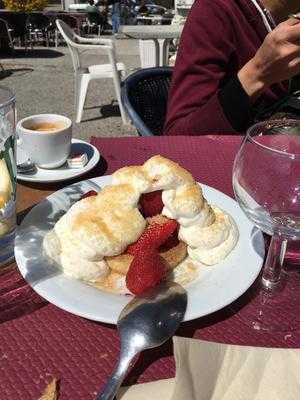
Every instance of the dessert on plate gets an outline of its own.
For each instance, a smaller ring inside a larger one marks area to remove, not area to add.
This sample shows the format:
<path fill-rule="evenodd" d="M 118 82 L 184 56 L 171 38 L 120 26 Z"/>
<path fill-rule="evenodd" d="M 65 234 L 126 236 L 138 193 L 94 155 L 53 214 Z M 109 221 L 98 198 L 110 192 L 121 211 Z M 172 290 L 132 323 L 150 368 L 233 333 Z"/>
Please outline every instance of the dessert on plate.
<path fill-rule="evenodd" d="M 213 205 L 209 205 L 203 196 L 201 188 L 189 172 L 176 163 L 159 155 L 150 158 L 142 166 L 130 166 L 119 169 L 112 176 L 112 183 L 102 189 L 99 193 L 90 192 L 74 205 L 56 223 L 53 230 L 47 234 L 44 240 L 44 249 L 47 255 L 60 266 L 65 275 L 82 280 L 96 287 L 113 292 L 139 294 L 157 284 L 163 279 L 173 279 L 183 285 L 197 278 L 199 269 L 206 265 L 218 264 L 232 251 L 238 241 L 238 229 L 232 217 L 221 209 Z"/>

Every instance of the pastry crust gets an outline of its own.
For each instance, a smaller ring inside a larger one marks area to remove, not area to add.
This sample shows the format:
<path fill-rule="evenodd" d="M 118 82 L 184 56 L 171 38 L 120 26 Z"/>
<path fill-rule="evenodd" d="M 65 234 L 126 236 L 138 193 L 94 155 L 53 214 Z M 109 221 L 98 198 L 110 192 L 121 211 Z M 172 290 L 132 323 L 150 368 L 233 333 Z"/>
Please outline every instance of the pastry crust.
<path fill-rule="evenodd" d="M 187 254 L 187 246 L 184 242 L 180 241 L 175 247 L 159 253 L 162 258 L 166 261 L 166 265 L 169 271 L 173 269 L 181 262 L 186 258 Z M 110 257 L 105 257 L 104 259 L 109 267 L 111 271 L 115 272 L 122 275 L 126 275 L 128 271 L 130 265 L 134 257 L 127 253 L 116 256 Z"/>
<path fill-rule="evenodd" d="M 146 222 L 139 210 L 137 205 L 139 198 L 139 194 L 129 183 L 116 186 L 109 185 L 103 188 L 97 196 L 89 197 L 80 201 L 73 205 L 70 209 L 57 223 L 54 229 L 61 242 L 61 247 L 62 251 L 78 253 L 82 258 L 86 258 L 90 261 L 98 261 L 105 256 L 111 256 L 123 253 L 129 244 L 135 242 L 141 235 L 146 225 Z"/>

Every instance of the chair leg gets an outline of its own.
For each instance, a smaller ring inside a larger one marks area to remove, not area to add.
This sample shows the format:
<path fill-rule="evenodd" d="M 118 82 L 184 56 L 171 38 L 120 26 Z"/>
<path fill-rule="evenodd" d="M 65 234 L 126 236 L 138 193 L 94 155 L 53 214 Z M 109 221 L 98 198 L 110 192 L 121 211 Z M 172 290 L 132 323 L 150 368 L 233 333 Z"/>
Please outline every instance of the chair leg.
<path fill-rule="evenodd" d="M 55 46 L 57 49 L 58 45 L 58 29 L 55 29 L 54 36 L 55 34 Z"/>
<path fill-rule="evenodd" d="M 49 47 L 49 33 L 47 32 L 45 33 L 46 47 Z"/>
<path fill-rule="evenodd" d="M 79 75 L 75 77 L 75 83 L 76 109 L 76 123 L 80 123 L 82 118 L 84 105 L 86 97 L 88 87 L 90 79 L 90 76 L 87 74 L 82 74 L 84 75 Z"/>
<path fill-rule="evenodd" d="M 123 124 L 126 125 L 128 124 L 128 121 L 126 113 L 121 100 L 120 85 L 120 80 L 117 76 L 116 78 L 113 74 L 113 80 L 116 94 L 119 107 Z"/>
<path fill-rule="evenodd" d="M 168 66 L 169 64 L 169 55 L 170 39 L 164 39 L 162 46 L 162 66 Z"/>

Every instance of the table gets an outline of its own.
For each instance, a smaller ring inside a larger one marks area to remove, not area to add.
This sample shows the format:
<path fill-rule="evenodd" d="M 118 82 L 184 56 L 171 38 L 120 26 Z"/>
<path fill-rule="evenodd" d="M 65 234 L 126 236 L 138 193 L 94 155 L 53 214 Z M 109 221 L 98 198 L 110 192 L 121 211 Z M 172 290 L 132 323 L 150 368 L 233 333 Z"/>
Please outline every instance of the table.
<path fill-rule="evenodd" d="M 59 378 L 61 394 L 59 400 L 95 400 L 95 393 L 106 380 L 112 369 L 119 352 L 119 341 L 117 332 L 114 326 L 89 321 L 66 312 L 44 301 L 26 284 L 12 264 L 10 270 L 0 276 L 0 398 L 4 400 L 32 400 L 38 398 L 46 383 L 53 377 Z M 179 162 L 191 172 L 197 180 L 223 191 L 232 197 L 231 177 L 233 160 L 241 141 L 240 137 L 227 136 L 179 137 L 153 137 L 99 138 L 93 140 L 93 144 L 100 149 L 102 157 L 98 166 L 84 178 L 88 178 L 111 173 L 121 166 L 132 164 L 140 164 L 154 154 L 162 154 Z M 183 324 L 177 334 L 182 336 L 227 343 L 244 345 L 300 348 L 300 332 L 288 334 L 275 334 L 251 331 L 242 323 L 238 315 L 233 315 L 232 310 L 228 307 L 215 313 L 197 320 Z M 174 366 L 171 341 L 159 348 L 147 351 L 141 355 L 137 363 L 127 378 L 126 383 L 145 382 L 174 376 Z M 18 207 L 20 220 L 31 206 L 66 184 L 47 186 L 23 184 L 18 184 Z M 243 305 L 243 296 L 237 302 Z"/>
<path fill-rule="evenodd" d="M 121 26 L 119 30 L 122 33 L 131 38 L 138 39 L 142 41 L 150 40 L 153 41 L 155 48 L 155 53 L 153 62 L 153 66 L 161 66 L 168 65 L 169 43 L 170 45 L 171 40 L 179 38 L 183 29 L 183 25 L 131 25 L 126 26 Z M 140 47 L 140 55 L 142 60 L 144 56 L 141 53 L 141 45 Z"/>
<path fill-rule="evenodd" d="M 150 24 L 148 25 L 154 24 L 152 25 L 159 24 L 171 24 L 171 23 L 173 16 L 167 18 L 163 15 L 146 15 L 138 14 L 136 18 L 137 22 L 137 24 Z"/>

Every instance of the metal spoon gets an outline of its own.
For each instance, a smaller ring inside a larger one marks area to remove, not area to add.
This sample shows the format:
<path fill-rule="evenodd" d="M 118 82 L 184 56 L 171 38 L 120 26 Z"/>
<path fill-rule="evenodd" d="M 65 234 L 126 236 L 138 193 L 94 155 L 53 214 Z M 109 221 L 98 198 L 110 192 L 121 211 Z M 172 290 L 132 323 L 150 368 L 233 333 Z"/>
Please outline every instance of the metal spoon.
<path fill-rule="evenodd" d="M 184 318 L 187 305 L 187 295 L 185 289 L 181 286 L 173 282 L 165 282 L 147 292 L 142 296 L 136 297 L 123 309 L 118 319 L 117 325 L 121 340 L 120 358 L 102 392 L 97 395 L 96 400 L 112 400 L 120 387 L 129 366 L 135 355 L 143 350 L 158 347 L 170 338 L 175 332 Z"/>
<path fill-rule="evenodd" d="M 289 14 L 288 16 L 289 18 L 293 18 L 299 20 L 300 20 L 300 15 L 298 14 Z"/>
<path fill-rule="evenodd" d="M 34 163 L 28 158 L 26 161 L 21 163 L 17 164 L 17 172 L 21 174 L 31 173 L 36 172 L 36 167 Z"/>

